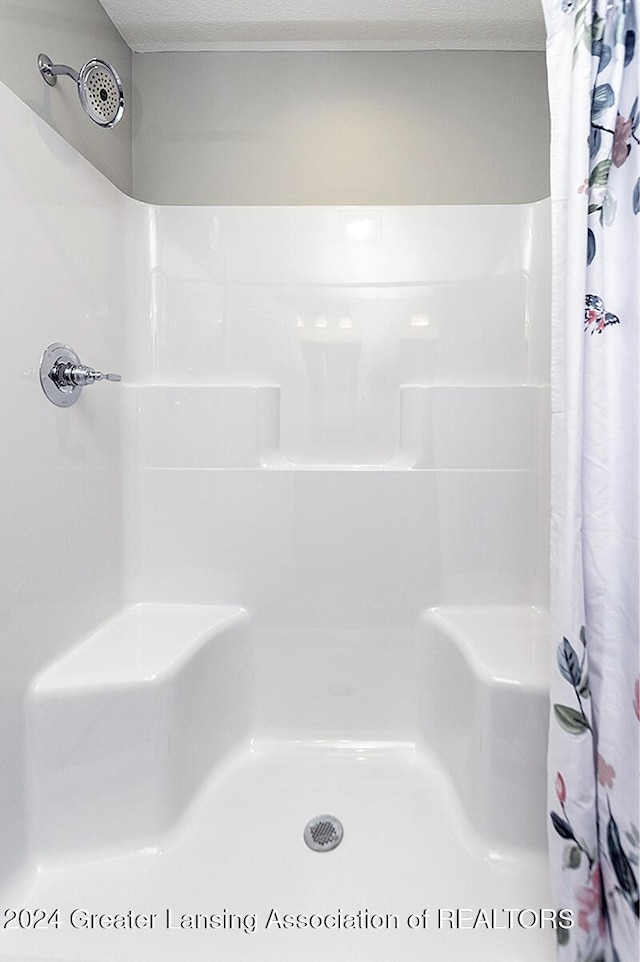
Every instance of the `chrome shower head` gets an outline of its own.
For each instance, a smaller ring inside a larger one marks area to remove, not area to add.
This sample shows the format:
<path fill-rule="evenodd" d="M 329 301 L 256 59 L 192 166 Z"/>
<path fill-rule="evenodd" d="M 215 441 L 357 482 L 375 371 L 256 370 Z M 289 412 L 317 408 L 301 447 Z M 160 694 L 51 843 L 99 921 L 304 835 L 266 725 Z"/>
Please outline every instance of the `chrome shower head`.
<path fill-rule="evenodd" d="M 78 73 L 72 68 L 62 64 L 53 64 L 49 57 L 41 53 L 38 58 L 38 67 L 43 78 L 50 86 L 55 86 L 58 76 L 68 75 L 76 82 L 79 98 L 84 110 L 92 121 L 102 127 L 112 128 L 120 121 L 125 109 L 124 91 L 119 76 L 111 64 L 99 59 L 93 59 L 84 64 Z"/>
<path fill-rule="evenodd" d="M 85 111 L 94 122 L 104 127 L 112 127 L 119 122 L 124 111 L 125 102 L 123 88 L 118 75 L 113 67 L 108 62 L 97 59 L 92 59 L 81 67 L 78 80 L 78 91 L 80 100 Z"/>

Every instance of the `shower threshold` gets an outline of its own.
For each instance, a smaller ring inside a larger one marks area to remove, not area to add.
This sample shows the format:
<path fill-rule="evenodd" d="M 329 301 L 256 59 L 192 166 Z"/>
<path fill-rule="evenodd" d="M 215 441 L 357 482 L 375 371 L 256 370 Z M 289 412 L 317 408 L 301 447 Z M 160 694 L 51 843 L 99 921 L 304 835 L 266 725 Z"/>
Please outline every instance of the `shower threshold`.
<path fill-rule="evenodd" d="M 299 743 L 256 741 L 230 754 L 215 770 L 177 824 L 154 845 L 118 855 L 113 848 L 79 854 L 73 861 L 53 855 L 3 895 L 2 911 L 27 910 L 0 933 L 0 959 L 6 962 L 163 962 L 217 960 L 226 962 L 422 962 L 426 959 L 455 962 L 552 962 L 554 935 L 545 855 L 539 850 L 494 848 L 467 821 L 452 784 L 435 758 L 410 744 L 309 746 Z M 345 828 L 339 847 L 320 856 L 304 844 L 304 825 L 318 812 L 334 812 Z M 45 916 L 36 924 L 37 910 Z"/>

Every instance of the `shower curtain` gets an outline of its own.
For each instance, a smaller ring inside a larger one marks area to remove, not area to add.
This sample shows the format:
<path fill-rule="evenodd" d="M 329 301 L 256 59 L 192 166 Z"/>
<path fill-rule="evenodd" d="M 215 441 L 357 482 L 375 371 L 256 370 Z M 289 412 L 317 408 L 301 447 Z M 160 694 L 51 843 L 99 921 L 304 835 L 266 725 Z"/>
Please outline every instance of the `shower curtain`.
<path fill-rule="evenodd" d="M 638 747 L 640 711 L 638 580 L 638 496 L 640 269 L 640 67 L 635 0 L 542 0 L 547 28 L 547 57 L 552 125 L 552 228 L 553 232 L 551 557 L 553 658 L 549 760 L 549 834 L 555 907 L 573 910 L 574 928 L 558 931 L 558 959 L 569 962 L 638 962 L 638 923 Z"/>

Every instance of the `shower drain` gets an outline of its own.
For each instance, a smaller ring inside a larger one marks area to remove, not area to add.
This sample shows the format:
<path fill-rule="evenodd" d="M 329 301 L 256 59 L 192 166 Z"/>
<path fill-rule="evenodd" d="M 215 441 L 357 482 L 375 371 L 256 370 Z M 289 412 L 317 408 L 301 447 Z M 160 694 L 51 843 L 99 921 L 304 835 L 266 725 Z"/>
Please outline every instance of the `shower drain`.
<path fill-rule="evenodd" d="M 329 815 L 319 815 L 309 821 L 304 830 L 304 840 L 308 847 L 314 851 L 321 852 L 331 851 L 339 845 L 343 837 L 343 827 L 341 823 L 336 817 Z"/>

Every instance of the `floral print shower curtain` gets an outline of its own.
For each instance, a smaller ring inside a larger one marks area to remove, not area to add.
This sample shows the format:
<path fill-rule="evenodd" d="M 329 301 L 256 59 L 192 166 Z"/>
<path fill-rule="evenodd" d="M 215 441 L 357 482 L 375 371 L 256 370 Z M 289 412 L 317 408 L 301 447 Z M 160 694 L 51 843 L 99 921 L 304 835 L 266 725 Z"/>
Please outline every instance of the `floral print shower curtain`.
<path fill-rule="evenodd" d="M 639 962 L 638 898 L 639 810 L 638 778 L 640 705 L 638 581 L 638 499 L 640 268 L 640 58 L 634 0 L 542 0 L 547 28 L 547 57 L 552 125 L 551 153 L 553 258 L 552 355 L 552 638 L 554 650 L 549 751 L 549 834 L 555 907 L 573 910 L 574 928 L 558 932 L 558 959 L 562 962 Z"/>

